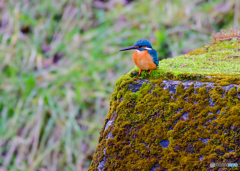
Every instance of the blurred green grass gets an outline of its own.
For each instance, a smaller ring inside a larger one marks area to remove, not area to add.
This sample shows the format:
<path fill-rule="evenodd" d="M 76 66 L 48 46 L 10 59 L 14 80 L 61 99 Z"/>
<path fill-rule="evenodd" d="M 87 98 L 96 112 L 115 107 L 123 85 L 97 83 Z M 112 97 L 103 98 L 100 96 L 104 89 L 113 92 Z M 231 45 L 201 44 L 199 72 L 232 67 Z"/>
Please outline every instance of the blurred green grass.
<path fill-rule="evenodd" d="M 0 2 L 0 109 L 0 170 L 86 170 L 89 166 L 98 141 L 98 136 L 108 112 L 110 96 L 114 89 L 115 81 L 134 67 L 130 53 L 118 53 L 119 49 L 133 44 L 137 40 L 143 38 L 149 39 L 159 55 L 159 59 L 170 57 L 186 53 L 197 48 L 210 43 L 210 33 L 231 26 L 237 27 L 239 12 L 237 5 L 237 0 L 226 1 L 222 0 L 182 0 L 176 1 L 170 0 L 155 0 L 151 1 L 145 0 L 64 0 L 8 0 Z"/>

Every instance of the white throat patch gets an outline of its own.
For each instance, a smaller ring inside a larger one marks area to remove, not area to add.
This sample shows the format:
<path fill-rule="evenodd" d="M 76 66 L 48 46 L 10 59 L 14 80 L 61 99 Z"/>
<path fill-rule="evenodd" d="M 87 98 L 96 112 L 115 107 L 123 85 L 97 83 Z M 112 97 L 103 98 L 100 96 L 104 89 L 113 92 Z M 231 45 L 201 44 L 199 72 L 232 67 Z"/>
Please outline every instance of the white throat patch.
<path fill-rule="evenodd" d="M 144 49 L 151 50 L 153 49 L 151 48 L 145 47 L 147 48 Z"/>
<path fill-rule="evenodd" d="M 142 49 L 151 50 L 153 49 L 151 48 L 150 48 L 147 47 Z M 142 52 L 140 51 L 136 49 L 136 51 L 139 52 L 137 53 Z"/>

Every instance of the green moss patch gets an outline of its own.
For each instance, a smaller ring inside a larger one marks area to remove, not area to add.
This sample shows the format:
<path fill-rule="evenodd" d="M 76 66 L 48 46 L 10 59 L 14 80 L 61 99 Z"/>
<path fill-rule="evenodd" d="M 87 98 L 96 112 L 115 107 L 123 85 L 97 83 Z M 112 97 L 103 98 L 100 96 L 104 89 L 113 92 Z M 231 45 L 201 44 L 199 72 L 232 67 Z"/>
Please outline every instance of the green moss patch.
<path fill-rule="evenodd" d="M 200 48 L 185 55 L 182 55 L 174 58 L 168 59 L 163 60 L 159 62 L 159 72 L 164 71 L 170 72 L 175 75 L 178 75 L 183 73 L 192 74 L 212 75 L 233 76 L 240 76 L 240 51 L 239 53 L 240 45 L 237 39 L 230 41 L 217 42 L 211 45 Z"/>

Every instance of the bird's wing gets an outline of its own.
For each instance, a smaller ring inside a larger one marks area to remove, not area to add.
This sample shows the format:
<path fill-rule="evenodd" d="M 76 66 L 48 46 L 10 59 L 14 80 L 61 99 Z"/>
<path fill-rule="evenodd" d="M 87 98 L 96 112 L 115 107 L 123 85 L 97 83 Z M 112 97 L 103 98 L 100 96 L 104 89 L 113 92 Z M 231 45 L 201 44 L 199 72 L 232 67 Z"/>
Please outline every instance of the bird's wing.
<path fill-rule="evenodd" d="M 158 56 L 156 51 L 153 49 L 148 51 L 149 53 L 153 58 L 153 61 L 158 67 L 159 63 Z"/>

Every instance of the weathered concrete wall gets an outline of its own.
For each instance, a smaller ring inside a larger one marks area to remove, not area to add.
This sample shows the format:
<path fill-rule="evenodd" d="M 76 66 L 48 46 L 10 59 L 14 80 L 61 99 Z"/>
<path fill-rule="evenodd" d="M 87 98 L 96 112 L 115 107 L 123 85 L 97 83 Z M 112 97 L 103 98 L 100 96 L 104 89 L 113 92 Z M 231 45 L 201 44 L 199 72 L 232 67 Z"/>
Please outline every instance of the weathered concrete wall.
<path fill-rule="evenodd" d="M 116 85 L 114 93 L 112 94 L 109 113 L 104 125 L 100 134 L 99 143 L 93 160 L 89 170 L 147 170 L 151 171 L 164 170 L 219 170 L 219 168 L 210 169 L 210 163 L 240 163 L 240 95 L 238 85 L 234 84 L 230 84 L 226 86 L 217 86 L 212 82 L 164 80 L 160 79 L 152 80 L 131 78 L 126 80 L 122 79 Z"/>

